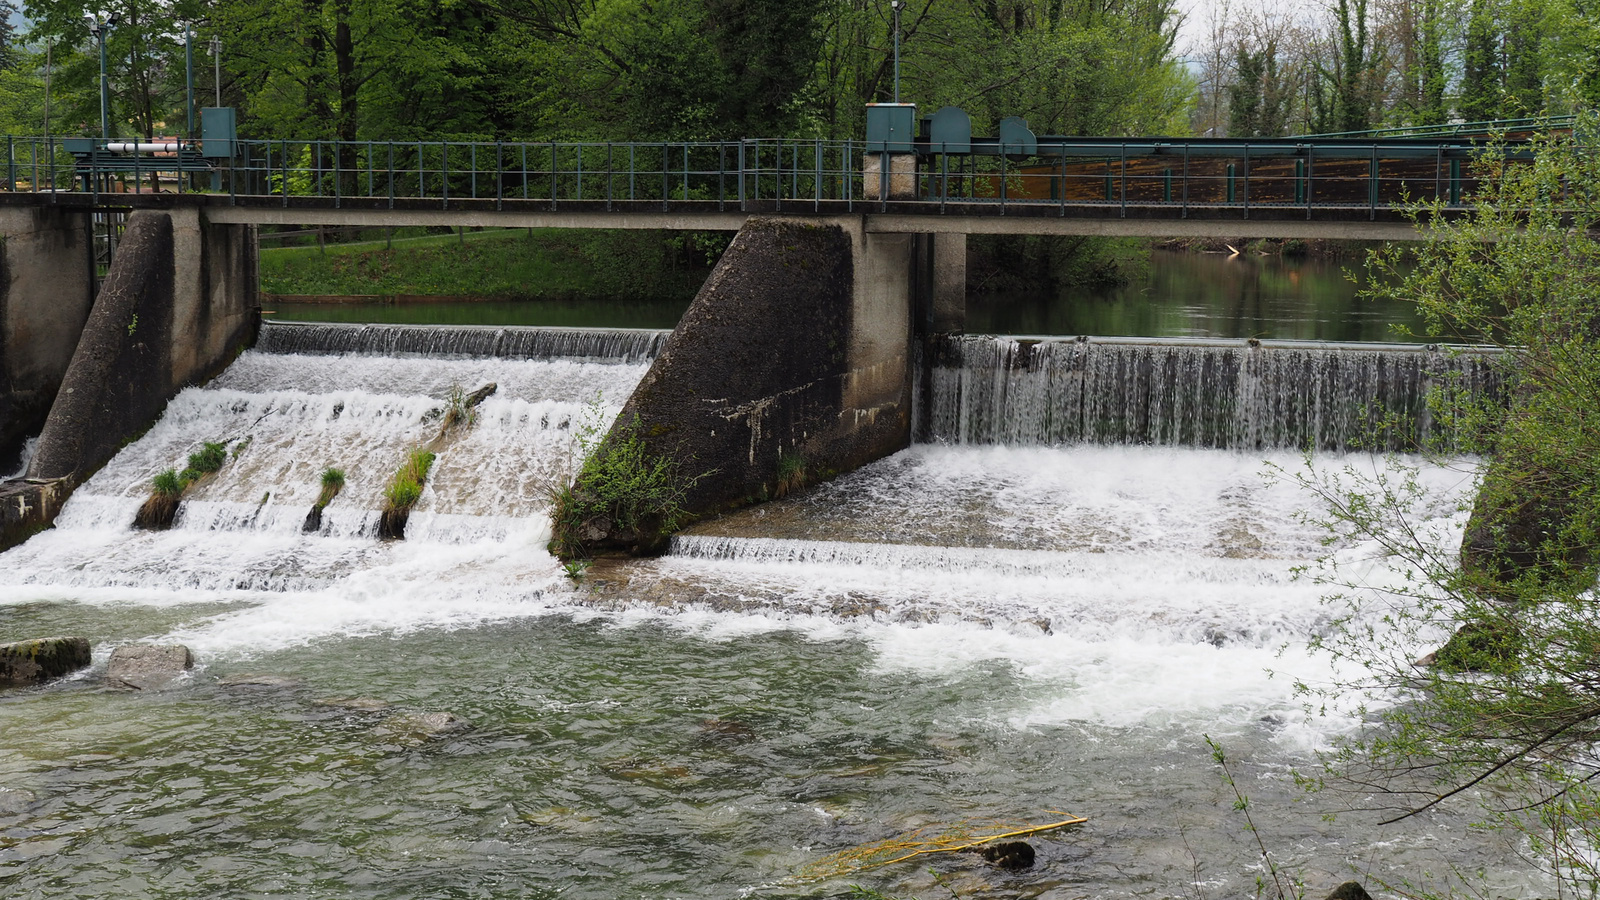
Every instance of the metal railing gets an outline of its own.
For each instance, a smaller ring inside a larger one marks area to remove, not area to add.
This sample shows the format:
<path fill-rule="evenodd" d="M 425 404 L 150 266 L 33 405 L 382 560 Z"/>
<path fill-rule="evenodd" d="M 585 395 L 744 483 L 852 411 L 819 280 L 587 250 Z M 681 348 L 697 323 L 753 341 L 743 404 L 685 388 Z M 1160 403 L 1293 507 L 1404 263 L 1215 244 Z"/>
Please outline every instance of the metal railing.
<path fill-rule="evenodd" d="M 826 211 L 883 208 L 935 213 L 1016 207 L 1099 207 L 1095 215 L 1126 215 L 1129 207 L 1170 207 L 1180 216 L 1196 208 L 1262 209 L 1331 207 L 1370 216 L 1397 203 L 1428 199 L 1459 206 L 1476 185 L 1469 172 L 1480 143 L 1461 139 L 1264 139 L 1260 140 L 1040 138 L 1029 154 L 948 155 L 923 141 L 884 167 L 868 142 L 774 139 L 709 142 L 640 143 L 238 140 L 233 156 L 196 171 L 193 154 L 159 153 L 68 153 L 58 138 L 5 137 L 0 190 L 14 192 L 82 192 L 115 206 L 109 195 L 197 191 L 255 205 L 341 205 L 358 202 L 363 209 L 493 202 L 494 208 L 582 204 L 582 208 L 634 212 L 689 202 L 722 210 Z"/>

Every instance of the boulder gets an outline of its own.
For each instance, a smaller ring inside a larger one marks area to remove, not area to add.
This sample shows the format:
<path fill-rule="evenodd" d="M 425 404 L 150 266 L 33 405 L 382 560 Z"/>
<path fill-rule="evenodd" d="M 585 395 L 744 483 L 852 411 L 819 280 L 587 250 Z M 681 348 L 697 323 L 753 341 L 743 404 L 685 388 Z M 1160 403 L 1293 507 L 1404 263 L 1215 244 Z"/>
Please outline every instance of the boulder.
<path fill-rule="evenodd" d="M 1442 647 L 1421 657 L 1413 664 L 1419 667 L 1438 667 L 1445 672 L 1458 673 L 1493 671 L 1509 671 L 1516 666 L 1522 647 L 1522 634 L 1510 621 L 1468 621 L 1452 635 Z"/>
<path fill-rule="evenodd" d="M 396 739 L 404 743 L 419 743 L 470 727 L 467 721 L 444 710 L 424 713 L 397 713 L 390 716 L 374 729 L 375 734 Z"/>
<path fill-rule="evenodd" d="M 54 637 L 21 641 L 0 645 L 0 686 L 34 684 L 59 677 L 88 666 L 91 660 L 90 644 L 87 639 L 80 637 Z"/>
<path fill-rule="evenodd" d="M 994 843 L 983 847 L 980 852 L 983 858 L 999 868 L 1016 871 L 1032 868 L 1035 861 L 1035 852 L 1030 844 L 1020 841 Z"/>
<path fill-rule="evenodd" d="M 1353 881 L 1347 881 L 1334 889 L 1328 896 L 1327 900 L 1372 900 L 1371 896 L 1360 883 Z"/>
<path fill-rule="evenodd" d="M 111 686 L 139 690 L 158 690 L 166 687 L 193 667 L 192 651 L 182 645 L 131 644 L 116 648 L 112 654 L 107 668 L 106 680 Z"/>

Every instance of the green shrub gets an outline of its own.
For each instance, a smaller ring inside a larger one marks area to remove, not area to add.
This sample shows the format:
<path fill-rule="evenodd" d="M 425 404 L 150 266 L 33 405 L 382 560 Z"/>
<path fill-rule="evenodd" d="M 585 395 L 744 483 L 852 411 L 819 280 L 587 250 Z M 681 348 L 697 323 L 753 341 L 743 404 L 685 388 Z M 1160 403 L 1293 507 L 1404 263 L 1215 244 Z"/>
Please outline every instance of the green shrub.
<path fill-rule="evenodd" d="M 345 483 L 345 475 L 341 469 L 331 467 L 324 470 L 321 476 L 321 490 L 315 506 L 319 510 L 325 508 L 337 495 L 342 489 Z"/>
<path fill-rule="evenodd" d="M 188 483 L 173 469 L 168 469 L 155 476 L 152 483 L 153 490 L 156 495 L 168 498 L 174 498 L 180 496 Z"/>
<path fill-rule="evenodd" d="M 385 496 L 390 509 L 408 509 L 420 499 L 423 485 L 435 459 L 435 453 L 422 449 L 411 450 L 402 465 L 385 489 Z"/>
<path fill-rule="evenodd" d="M 710 472 L 691 477 L 683 476 L 674 457 L 652 453 L 642 434 L 637 416 L 631 423 L 615 426 L 603 441 L 595 441 L 590 434 L 580 433 L 579 440 L 584 457 L 575 483 L 561 488 L 555 494 L 552 514 L 553 536 L 548 548 L 563 560 L 588 556 L 590 542 L 583 537 L 587 524 L 606 521 L 610 535 L 636 534 L 641 545 L 657 544 L 687 523 L 691 516 L 683 504 L 689 490 Z"/>
<path fill-rule="evenodd" d="M 227 460 L 226 444 L 206 442 L 199 451 L 189 455 L 185 474 L 191 482 L 206 474 L 214 473 L 220 469 Z"/>

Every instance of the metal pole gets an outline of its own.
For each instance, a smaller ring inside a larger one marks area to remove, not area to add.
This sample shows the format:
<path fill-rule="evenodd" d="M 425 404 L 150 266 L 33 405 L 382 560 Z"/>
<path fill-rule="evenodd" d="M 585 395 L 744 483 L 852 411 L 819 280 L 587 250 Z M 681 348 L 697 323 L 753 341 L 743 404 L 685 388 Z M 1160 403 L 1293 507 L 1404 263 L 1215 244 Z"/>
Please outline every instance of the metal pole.
<path fill-rule="evenodd" d="M 107 70 L 107 55 L 105 41 L 105 31 L 109 27 L 107 23 L 99 23 L 95 29 L 98 44 L 100 73 L 101 129 L 103 139 L 109 139 L 109 92 Z"/>
<path fill-rule="evenodd" d="M 900 102 L 900 15 L 904 4 L 904 0 L 892 0 L 891 5 L 893 12 L 893 102 L 897 104 Z"/>
<path fill-rule="evenodd" d="M 53 43 L 47 43 L 47 60 L 45 82 L 44 127 L 44 134 L 47 145 L 49 144 L 51 120 L 51 99 L 53 64 Z"/>
<path fill-rule="evenodd" d="M 186 95 L 187 137 L 192 141 L 195 135 L 195 109 L 194 86 L 193 49 L 192 42 L 193 32 L 186 26 L 184 38 L 186 69 Z"/>
<path fill-rule="evenodd" d="M 215 106 L 222 107 L 221 88 L 222 82 L 220 57 L 222 48 L 220 36 L 215 36 L 211 39 L 210 47 L 214 57 L 214 72 Z"/>

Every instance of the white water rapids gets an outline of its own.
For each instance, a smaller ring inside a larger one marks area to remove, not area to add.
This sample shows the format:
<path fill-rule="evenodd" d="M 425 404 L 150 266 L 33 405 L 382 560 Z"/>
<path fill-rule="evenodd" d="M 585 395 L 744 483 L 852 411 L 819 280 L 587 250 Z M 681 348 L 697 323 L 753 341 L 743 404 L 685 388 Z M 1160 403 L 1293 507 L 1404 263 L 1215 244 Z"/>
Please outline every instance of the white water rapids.
<path fill-rule="evenodd" d="M 575 429 L 610 419 L 646 368 L 636 340 L 579 358 L 551 358 L 534 339 L 492 340 L 501 356 L 461 356 L 459 334 L 439 353 L 411 335 L 406 356 L 380 355 L 345 337 L 337 352 L 248 352 L 212 384 L 180 393 L 154 427 L 79 488 L 52 529 L 0 557 L 0 640 L 29 623 L 95 623 L 97 673 L 112 644 L 138 638 L 188 644 L 200 660 L 194 691 L 223 674 L 266 666 L 299 678 L 315 672 L 352 694 L 391 689 L 406 668 L 434 666 L 439 641 L 489 641 L 497 662 L 462 661 L 462 708 L 504 697 L 452 750 L 482 759 L 487 784 L 527 765 L 532 748 L 495 756 L 494 741 L 547 713 L 514 698 L 556 661 L 498 669 L 524 646 L 559 645 L 603 672 L 651 659 L 638 695 L 608 681 L 582 703 L 672 704 L 694 679 L 700 645 L 777 660 L 823 648 L 807 665 L 833 673 L 798 694 L 872 712 L 864 724 L 837 710 L 785 726 L 836 748 L 788 758 L 777 738 L 731 763 L 658 763 L 666 812 L 618 808 L 560 826 L 577 855 L 587 846 L 583 823 L 625 817 L 669 843 L 712 826 L 686 811 L 689 778 L 722 779 L 750 804 L 797 803 L 812 824 L 728 839 L 729 853 L 755 854 L 736 867 L 670 855 L 576 892 L 582 896 L 653 896 L 648 871 L 717 871 L 715 896 L 794 896 L 785 871 L 876 829 L 917 826 L 953 809 L 984 816 L 1069 807 L 1105 821 L 1092 849 L 1046 858 L 1042 894 L 1017 888 L 1002 896 L 1179 895 L 1193 868 L 1178 850 L 1177 823 L 1204 829 L 1202 879 L 1221 895 L 1247 889 L 1253 851 L 1234 840 L 1199 733 L 1231 742 L 1280 812 L 1263 814 L 1313 877 L 1343 879 L 1356 864 L 1393 877 L 1456 861 L 1489 868 L 1495 890 L 1538 891 L 1501 846 L 1450 817 L 1372 835 L 1318 824 L 1314 813 L 1297 813 L 1285 772 L 1356 723 L 1349 716 L 1306 717 L 1291 685 L 1328 678 L 1328 662 L 1305 649 L 1331 618 L 1318 586 L 1292 576 L 1323 553 L 1303 489 L 1263 471 L 1302 467 L 1300 455 L 1171 447 L 920 445 L 798 496 L 694 527 L 660 560 L 599 567 L 579 586 L 545 550 L 547 489 L 569 471 Z M 402 543 L 375 539 L 383 486 L 409 449 L 431 438 L 449 391 L 498 383 L 472 426 L 442 450 Z M 129 526 L 153 476 L 218 439 L 243 450 L 188 496 L 173 530 L 147 534 Z M 860 755 L 862 766 L 910 766 L 926 752 L 954 767 L 901 783 L 877 801 L 867 787 L 823 791 L 805 766 Z M 789 702 L 782 676 L 753 665 L 718 682 L 718 696 L 759 723 Z M 1459 534 L 1466 469 L 1424 466 L 1428 519 L 1446 541 Z M 594 712 L 564 727 L 587 734 L 575 759 L 644 755 Z M 0 783 L 47 795 L 50 766 L 0 743 Z M 348 480 L 314 535 L 300 530 L 327 467 L 342 468 Z M 0 876 L 41 884 L 46 870 L 5 848 L 6 811 L 0 807 Z M 474 827 L 508 842 L 532 786 Z M 507 850 L 472 850 L 458 877 L 485 886 Z M 566 877 L 560 868 L 526 872 L 521 888 L 543 897 Z M 555 622 L 602 623 L 610 636 L 567 638 Z M 1326 455 L 1316 466 L 1384 467 L 1381 457 Z M 58 862 L 92 884 L 93 853 Z M 316 882 L 352 886 L 349 869 L 332 863 Z M 555 810 L 582 804 L 556 790 L 539 802 Z M 1050 784 L 1017 778 L 1013 769 L 1057 773 Z M 979 731 L 985 751 L 941 734 Z M 914 873 L 886 887 L 929 892 Z M 229 856 L 226 846 L 197 845 L 187 853 Z M 1153 802 L 1166 823 L 1137 818 Z"/>

